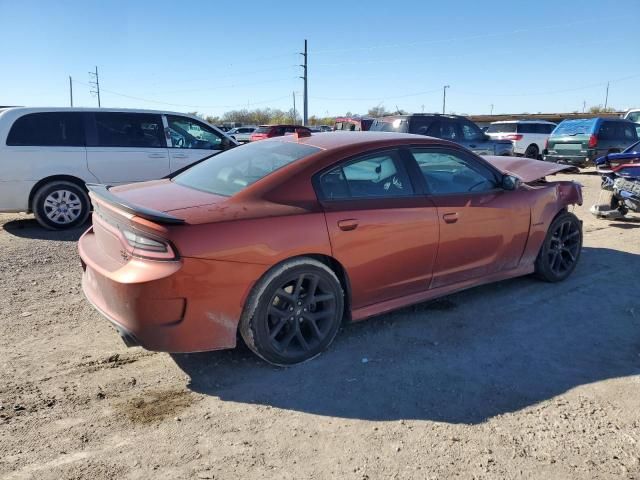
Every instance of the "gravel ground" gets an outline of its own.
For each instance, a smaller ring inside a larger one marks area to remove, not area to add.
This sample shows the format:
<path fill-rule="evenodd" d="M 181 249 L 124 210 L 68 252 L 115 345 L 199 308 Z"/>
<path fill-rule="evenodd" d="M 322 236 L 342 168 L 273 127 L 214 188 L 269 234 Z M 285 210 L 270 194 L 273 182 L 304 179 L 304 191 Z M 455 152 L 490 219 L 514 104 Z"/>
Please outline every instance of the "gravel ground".
<path fill-rule="evenodd" d="M 585 205 L 574 210 L 584 221 L 585 236 L 583 257 L 571 279 L 554 286 L 526 277 L 474 289 L 343 328 L 331 349 L 313 362 L 283 370 L 258 361 L 244 346 L 231 351 L 175 356 L 124 347 L 112 327 L 84 301 L 80 286 L 81 271 L 75 243 L 81 231 L 54 233 L 40 230 L 29 215 L 0 214 L 0 476 L 10 479 L 113 478 L 316 478 L 370 479 L 385 478 L 640 478 L 640 304 L 637 285 L 640 268 L 640 217 L 625 221 L 594 220 L 587 211 L 599 192 L 597 175 L 560 175 L 585 184 Z"/>

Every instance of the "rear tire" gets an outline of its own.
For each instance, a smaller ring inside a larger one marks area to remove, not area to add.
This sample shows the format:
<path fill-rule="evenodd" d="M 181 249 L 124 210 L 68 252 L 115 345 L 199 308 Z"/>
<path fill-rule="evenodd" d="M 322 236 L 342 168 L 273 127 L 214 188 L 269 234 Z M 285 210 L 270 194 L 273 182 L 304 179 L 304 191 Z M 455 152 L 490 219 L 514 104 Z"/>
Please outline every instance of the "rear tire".
<path fill-rule="evenodd" d="M 33 197 L 32 210 L 38 223 L 46 229 L 55 230 L 74 228 L 84 223 L 88 218 L 90 211 L 90 203 L 89 198 L 84 188 L 73 182 L 61 180 L 57 180 L 46 184 L 39 188 Z"/>
<path fill-rule="evenodd" d="M 539 157 L 539 150 L 537 146 L 538 145 L 532 144 L 527 147 L 527 148 L 524 155 L 528 158 L 534 159 L 538 159 Z"/>
<path fill-rule="evenodd" d="M 269 271 L 255 286 L 248 300 L 240 322 L 240 332 L 247 346 L 260 357 L 269 363 L 280 366 L 291 365 L 307 361 L 317 356 L 331 344 L 340 328 L 344 306 L 344 292 L 336 275 L 329 267 L 314 259 L 303 257 L 287 261 Z"/>
<path fill-rule="evenodd" d="M 580 256 L 583 238 L 581 221 L 573 214 L 568 212 L 563 212 L 554 219 L 550 226 L 535 263 L 535 274 L 539 279 L 549 282 L 558 282 L 566 279 L 574 271 Z"/>

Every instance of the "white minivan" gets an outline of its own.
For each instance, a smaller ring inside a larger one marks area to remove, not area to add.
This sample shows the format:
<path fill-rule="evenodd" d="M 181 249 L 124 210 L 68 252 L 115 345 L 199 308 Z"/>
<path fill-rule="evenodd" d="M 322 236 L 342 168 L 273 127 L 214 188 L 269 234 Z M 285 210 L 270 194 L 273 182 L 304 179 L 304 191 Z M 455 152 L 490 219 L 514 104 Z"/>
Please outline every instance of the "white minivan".
<path fill-rule="evenodd" d="M 146 110 L 65 108 L 17 108 L 0 109 L 0 212 L 33 212 L 39 223 L 46 228 L 59 229 L 77 226 L 86 220 L 91 210 L 85 183 L 99 183 L 113 185 L 157 179 L 236 145 L 235 141 L 216 128 L 196 117 L 187 114 Z"/>
<path fill-rule="evenodd" d="M 513 153 L 517 156 L 521 155 L 530 158 L 537 159 L 541 158 L 547 140 L 551 133 L 556 127 L 555 123 L 542 120 L 512 120 L 510 121 L 502 121 L 492 122 L 486 131 L 487 135 L 496 140 L 511 140 L 513 144 Z"/>

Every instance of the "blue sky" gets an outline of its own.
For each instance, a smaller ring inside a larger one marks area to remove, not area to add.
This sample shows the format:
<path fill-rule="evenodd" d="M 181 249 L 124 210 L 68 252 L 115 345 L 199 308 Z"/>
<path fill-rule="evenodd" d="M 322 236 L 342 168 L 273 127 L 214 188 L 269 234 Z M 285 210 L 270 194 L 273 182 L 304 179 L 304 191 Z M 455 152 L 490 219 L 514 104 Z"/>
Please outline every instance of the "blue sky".
<path fill-rule="evenodd" d="M 68 106 L 68 75 L 74 78 L 74 102 L 76 106 L 96 106 L 96 100 L 89 92 L 89 70 L 99 65 L 103 107 L 149 108 L 219 114 L 231 109 L 265 107 L 291 109 L 292 92 L 296 91 L 299 109 L 303 101 L 299 52 L 306 37 L 309 42 L 309 114 L 365 113 L 369 107 L 382 104 L 389 109 L 439 111 L 442 107 L 442 86 L 448 83 L 447 112 L 474 114 L 497 113 L 572 111 L 604 103 L 606 82 L 610 80 L 609 105 L 619 108 L 640 107 L 640 0 L 592 1 L 427 1 L 265 1 L 224 2 L 204 1 L 60 1 L 0 0 L 0 14 L 3 45 L 0 73 L 0 105 Z"/>

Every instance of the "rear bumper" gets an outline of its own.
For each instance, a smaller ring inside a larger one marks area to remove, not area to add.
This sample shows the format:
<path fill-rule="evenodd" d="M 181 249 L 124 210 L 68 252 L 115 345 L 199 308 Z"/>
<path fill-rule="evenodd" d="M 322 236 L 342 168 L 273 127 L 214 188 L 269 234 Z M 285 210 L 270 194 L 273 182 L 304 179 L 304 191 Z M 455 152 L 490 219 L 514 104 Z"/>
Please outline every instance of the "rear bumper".
<path fill-rule="evenodd" d="M 543 159 L 547 161 L 558 163 L 566 163 L 572 165 L 584 165 L 589 163 L 593 163 L 595 159 L 598 155 L 596 150 L 589 149 L 589 150 L 579 152 L 574 154 L 556 153 L 546 153 L 546 149 Z"/>
<path fill-rule="evenodd" d="M 169 352 L 196 352 L 235 347 L 237 326 L 248 293 L 256 279 L 260 277 L 267 266 L 186 258 L 175 261 L 156 261 L 133 258 L 123 263 L 108 257 L 96 242 L 95 234 L 90 228 L 79 240 L 79 251 L 84 267 L 82 282 L 83 291 L 89 302 L 114 325 L 126 343 L 131 346 L 138 345 L 150 350 Z"/>

